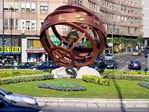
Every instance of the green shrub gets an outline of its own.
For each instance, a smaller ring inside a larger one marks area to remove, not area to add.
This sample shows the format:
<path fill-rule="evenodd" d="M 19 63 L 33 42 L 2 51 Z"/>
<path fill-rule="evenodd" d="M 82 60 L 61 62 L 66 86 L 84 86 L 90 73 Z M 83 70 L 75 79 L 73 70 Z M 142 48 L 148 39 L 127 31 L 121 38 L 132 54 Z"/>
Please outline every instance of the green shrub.
<path fill-rule="evenodd" d="M 83 77 L 82 75 L 82 80 L 90 83 L 93 83 L 106 86 L 110 86 L 110 80 L 109 79 L 105 79 L 100 77 L 89 75 L 84 75 Z"/>
<path fill-rule="evenodd" d="M 85 87 L 81 86 L 80 85 L 76 83 L 68 82 L 62 81 L 64 82 L 56 82 L 58 81 L 51 83 L 46 84 L 48 83 L 44 83 L 38 84 L 39 89 L 40 88 L 49 89 L 61 91 L 84 91 L 87 89 Z"/>
<path fill-rule="evenodd" d="M 0 79 L 3 78 L 9 77 L 22 76 L 31 75 L 44 74 L 49 72 L 45 72 L 38 70 L 26 70 L 16 69 L 18 70 L 12 69 L 1 69 L 0 75 Z"/>
<path fill-rule="evenodd" d="M 100 83 L 98 84 L 106 86 L 110 86 L 110 80 L 101 78 L 100 81 Z"/>
<path fill-rule="evenodd" d="M 103 77 L 108 79 L 112 79 L 125 80 L 129 80 L 136 81 L 134 80 L 142 81 L 146 79 L 149 79 L 149 76 L 145 75 L 113 75 L 107 74 L 109 75 L 104 75 Z"/>
<path fill-rule="evenodd" d="M 15 83 L 26 82 L 35 81 L 39 81 L 44 80 L 53 79 L 53 75 L 32 75 L 30 76 L 26 76 L 12 77 L 10 78 L 0 79 L 0 85 L 5 84 L 10 84 Z"/>
<path fill-rule="evenodd" d="M 105 72 L 102 74 L 107 75 L 149 75 L 149 72 L 145 73 L 144 71 L 139 71 L 135 70 L 137 71 L 133 70 L 129 71 L 123 70 L 113 70 L 109 69 L 111 70 L 107 69 L 103 71 Z"/>

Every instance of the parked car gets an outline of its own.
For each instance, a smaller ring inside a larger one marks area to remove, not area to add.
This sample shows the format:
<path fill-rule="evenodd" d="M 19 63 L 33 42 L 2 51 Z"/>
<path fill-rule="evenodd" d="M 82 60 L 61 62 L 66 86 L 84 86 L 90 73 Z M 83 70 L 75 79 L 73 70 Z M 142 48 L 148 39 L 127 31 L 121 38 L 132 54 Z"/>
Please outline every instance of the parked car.
<path fill-rule="evenodd" d="M 45 62 L 44 62 L 40 65 L 34 68 L 34 69 L 41 70 L 55 69 L 60 67 L 61 66 L 57 65 L 52 61 L 47 61 Z"/>
<path fill-rule="evenodd" d="M 144 57 L 147 58 L 149 53 L 149 47 L 145 47 L 147 48 L 144 48 Z"/>
<path fill-rule="evenodd" d="M 21 102 L 17 102 L 9 100 L 4 97 L 0 96 L 0 112 L 42 112 L 39 106 L 37 105 L 33 105 Z"/>
<path fill-rule="evenodd" d="M 32 62 L 24 62 L 20 63 L 17 67 L 19 69 L 30 69 L 38 65 L 36 64 L 38 63 Z"/>
<path fill-rule="evenodd" d="M 0 67 L 3 67 L 3 64 L 1 60 L 0 63 Z"/>
<path fill-rule="evenodd" d="M 114 60 L 115 58 L 114 54 L 110 53 L 109 53 L 107 54 L 106 54 L 104 58 L 106 59 L 104 60 Z"/>
<path fill-rule="evenodd" d="M 133 50 L 135 51 L 132 51 L 132 56 L 140 56 L 141 55 L 141 51 L 137 50 Z"/>
<path fill-rule="evenodd" d="M 13 64 L 11 63 L 4 63 L 3 66 L 5 68 L 12 68 L 13 66 Z"/>
<path fill-rule="evenodd" d="M 129 69 L 136 70 L 141 70 L 141 65 L 140 61 L 136 60 L 133 60 L 129 62 L 128 67 Z"/>
<path fill-rule="evenodd" d="M 13 93 L 0 88 L 0 96 L 7 98 L 6 99 L 18 102 L 24 102 L 29 104 L 38 105 L 37 101 L 36 100 L 36 99 L 31 96 L 24 95 L 18 94 Z"/>
<path fill-rule="evenodd" d="M 149 53 L 149 47 L 145 47 L 147 48 L 144 48 L 144 57 L 147 58 Z"/>
<path fill-rule="evenodd" d="M 114 60 L 106 60 L 105 62 L 107 70 L 108 69 L 113 69 L 117 68 L 118 63 Z"/>
<path fill-rule="evenodd" d="M 91 65 L 89 65 L 90 67 L 95 69 L 99 71 L 100 72 L 101 72 L 105 69 L 106 65 L 105 66 L 104 60 L 98 60 L 97 62 L 97 60 Z"/>

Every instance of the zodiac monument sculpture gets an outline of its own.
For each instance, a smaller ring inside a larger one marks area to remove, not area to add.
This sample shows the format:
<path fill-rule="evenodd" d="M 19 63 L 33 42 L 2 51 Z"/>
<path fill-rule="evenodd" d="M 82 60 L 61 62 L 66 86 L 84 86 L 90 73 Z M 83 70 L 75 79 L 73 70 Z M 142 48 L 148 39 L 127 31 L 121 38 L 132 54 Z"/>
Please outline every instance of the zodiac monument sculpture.
<path fill-rule="evenodd" d="M 103 23 L 95 13 L 88 10 L 88 9 L 77 6 L 68 5 L 64 5 L 55 9 L 52 13 L 47 16 L 42 25 L 40 35 L 40 40 L 42 45 L 45 50 L 55 63 L 61 66 L 69 67 L 72 66 L 76 67 L 80 67 L 92 64 L 95 60 L 97 56 L 101 54 L 105 48 L 106 44 L 106 32 Z M 57 43 L 54 43 L 56 39 Z M 54 38 L 51 36 L 53 34 Z M 59 29 L 63 29 L 63 31 L 61 30 Z"/>

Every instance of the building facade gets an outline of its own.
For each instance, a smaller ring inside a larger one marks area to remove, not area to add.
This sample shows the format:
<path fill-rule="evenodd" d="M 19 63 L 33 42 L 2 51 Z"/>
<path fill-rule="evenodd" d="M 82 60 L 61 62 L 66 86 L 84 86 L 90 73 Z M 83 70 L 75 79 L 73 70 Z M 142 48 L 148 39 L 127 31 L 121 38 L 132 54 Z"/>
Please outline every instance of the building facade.
<path fill-rule="evenodd" d="M 142 35 L 142 0 L 1 0 L 0 7 L 0 49 L 1 49 L 0 53 L 1 57 L 6 57 L 8 56 L 14 58 L 18 58 L 20 62 L 35 61 L 41 60 L 44 61 L 48 60 L 48 57 L 41 44 L 39 40 L 39 35 L 41 26 L 46 16 L 50 13 L 56 8 L 62 5 L 67 5 L 65 4 L 73 5 L 77 5 L 88 8 L 89 9 L 97 14 L 103 21 L 107 31 L 108 36 L 122 36 L 135 38 L 136 37 Z M 62 32 L 66 31 L 66 28 L 60 27 L 57 29 Z M 51 36 L 53 36 L 52 33 Z"/>
<path fill-rule="evenodd" d="M 143 29 L 144 35 L 143 36 L 145 39 L 145 46 L 149 46 L 149 12 L 148 14 L 149 10 L 149 1 L 148 0 L 144 0 L 144 10 L 143 8 L 144 13 L 143 24 Z"/>

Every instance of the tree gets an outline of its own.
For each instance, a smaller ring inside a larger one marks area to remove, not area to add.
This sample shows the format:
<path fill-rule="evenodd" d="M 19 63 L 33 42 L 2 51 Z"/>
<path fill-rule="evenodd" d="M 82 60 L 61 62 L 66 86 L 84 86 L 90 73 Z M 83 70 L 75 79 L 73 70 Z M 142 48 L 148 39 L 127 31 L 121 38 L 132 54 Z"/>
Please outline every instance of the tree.
<path fill-rule="evenodd" d="M 137 43 L 139 46 L 143 44 L 144 40 L 145 39 L 141 36 L 138 36 L 137 39 Z"/>

